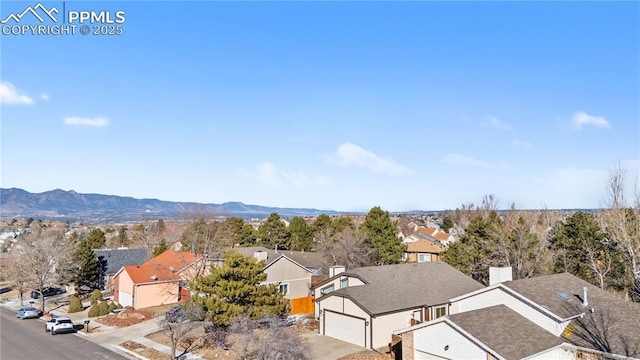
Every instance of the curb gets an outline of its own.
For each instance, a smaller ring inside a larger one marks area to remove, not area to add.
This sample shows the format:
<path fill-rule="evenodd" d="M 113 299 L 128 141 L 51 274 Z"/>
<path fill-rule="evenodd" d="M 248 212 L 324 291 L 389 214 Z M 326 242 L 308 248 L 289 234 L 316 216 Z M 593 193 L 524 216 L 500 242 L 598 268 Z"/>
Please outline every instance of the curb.
<path fill-rule="evenodd" d="M 134 352 L 121 346 L 117 345 L 112 345 L 112 347 L 118 350 L 133 356 L 138 359 L 143 360 L 151 360 Z"/>

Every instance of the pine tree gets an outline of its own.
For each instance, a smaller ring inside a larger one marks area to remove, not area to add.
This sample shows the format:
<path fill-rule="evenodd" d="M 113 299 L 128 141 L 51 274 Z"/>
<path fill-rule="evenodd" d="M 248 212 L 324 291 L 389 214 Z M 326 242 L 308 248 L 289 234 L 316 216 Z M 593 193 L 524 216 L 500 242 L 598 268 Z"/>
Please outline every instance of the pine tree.
<path fill-rule="evenodd" d="M 307 225 L 306 221 L 301 217 L 295 217 L 291 219 L 288 229 L 291 235 L 291 249 L 299 251 L 307 251 L 312 249 L 314 239 L 313 235 L 313 231 L 311 227 Z"/>
<path fill-rule="evenodd" d="M 370 210 L 360 228 L 367 238 L 368 243 L 374 251 L 375 255 L 376 263 L 380 265 L 387 264 L 396 264 L 402 262 L 402 254 L 405 252 L 406 248 L 398 234 L 396 223 L 392 221 L 387 211 L 383 211 L 380 207 L 375 207 Z"/>
<path fill-rule="evenodd" d="M 191 297 L 190 301 L 195 305 L 203 307 L 206 312 L 206 316 L 217 326 L 226 326 L 232 323 L 240 314 L 246 314 L 255 319 L 267 316 L 284 314 L 286 310 L 286 303 L 282 301 L 282 296 L 276 284 L 261 285 L 266 279 L 266 275 L 263 271 L 264 263 L 237 253 L 232 252 L 225 254 L 223 266 L 218 268 L 212 266 L 210 275 L 197 277 L 192 281 L 191 289 L 201 295 Z"/>
<path fill-rule="evenodd" d="M 158 245 L 156 245 L 153 249 L 152 253 L 153 257 L 155 257 L 161 254 L 170 248 L 169 247 L 169 246 L 164 238 L 163 238 Z"/>
<path fill-rule="evenodd" d="M 290 248 L 290 234 L 285 224 L 277 213 L 271 213 L 269 217 L 258 227 L 258 235 L 260 239 L 259 245 L 269 248 L 279 247 L 277 248 L 285 250 Z"/>
<path fill-rule="evenodd" d="M 105 234 L 101 229 L 97 228 L 93 230 L 86 236 L 85 242 L 89 248 L 90 250 L 104 248 L 104 247 L 106 243 L 106 238 Z"/>
<path fill-rule="evenodd" d="M 77 286 L 87 286 L 91 288 L 99 288 L 99 282 L 102 271 L 99 261 L 90 244 L 87 239 L 81 242 L 76 249 L 74 256 L 75 263 L 78 265 L 74 275 L 74 281 Z"/>

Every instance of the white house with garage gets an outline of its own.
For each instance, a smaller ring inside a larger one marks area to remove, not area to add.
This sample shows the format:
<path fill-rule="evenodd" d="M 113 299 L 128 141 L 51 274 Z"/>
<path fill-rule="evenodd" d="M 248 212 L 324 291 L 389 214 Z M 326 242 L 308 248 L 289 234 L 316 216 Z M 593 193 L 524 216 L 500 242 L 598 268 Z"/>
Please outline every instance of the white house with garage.
<path fill-rule="evenodd" d="M 319 334 L 331 337 L 367 348 L 373 349 L 386 348 L 391 343 L 393 331 L 407 327 L 418 322 L 439 318 L 448 314 L 449 299 L 481 289 L 482 285 L 443 262 L 428 262 L 366 267 L 345 271 L 344 267 L 330 267 L 330 278 L 314 287 L 315 305 L 315 316 L 319 323 Z"/>
<path fill-rule="evenodd" d="M 568 273 L 549 275 L 511 281 L 511 269 L 507 267 L 509 274 L 497 281 L 491 280 L 489 286 L 451 299 L 447 316 L 395 331 L 402 340 L 402 358 L 406 360 L 449 359 L 498 359 L 502 360 L 531 359 L 541 360 L 606 359 L 640 359 L 640 304 L 628 302 Z"/>

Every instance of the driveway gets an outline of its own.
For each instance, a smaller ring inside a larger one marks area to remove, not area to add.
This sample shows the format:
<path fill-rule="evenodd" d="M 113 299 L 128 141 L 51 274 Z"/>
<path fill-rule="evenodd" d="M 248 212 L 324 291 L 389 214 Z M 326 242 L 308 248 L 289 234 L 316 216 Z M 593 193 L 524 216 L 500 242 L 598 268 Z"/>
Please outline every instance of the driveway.
<path fill-rule="evenodd" d="M 307 339 L 309 345 L 312 353 L 312 358 L 316 360 L 335 360 L 347 355 L 363 351 L 365 348 L 349 343 L 338 340 L 327 336 L 319 335 L 315 332 L 310 332 L 302 334 L 303 337 Z"/>

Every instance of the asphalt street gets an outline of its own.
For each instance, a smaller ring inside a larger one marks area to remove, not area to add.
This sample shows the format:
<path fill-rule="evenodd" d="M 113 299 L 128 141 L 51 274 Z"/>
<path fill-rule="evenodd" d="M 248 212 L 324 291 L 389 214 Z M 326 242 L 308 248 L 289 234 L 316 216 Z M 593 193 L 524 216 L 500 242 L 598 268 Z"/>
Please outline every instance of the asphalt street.
<path fill-rule="evenodd" d="M 19 320 L 15 316 L 15 312 L 3 307 L 0 310 L 0 360 L 46 359 L 57 360 L 75 359 L 110 360 L 126 360 L 127 358 L 121 356 L 83 338 L 75 334 L 66 334 L 52 335 L 44 330 L 45 322 L 38 319 Z"/>

